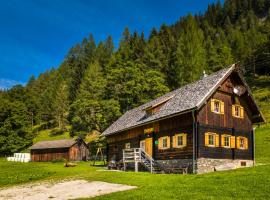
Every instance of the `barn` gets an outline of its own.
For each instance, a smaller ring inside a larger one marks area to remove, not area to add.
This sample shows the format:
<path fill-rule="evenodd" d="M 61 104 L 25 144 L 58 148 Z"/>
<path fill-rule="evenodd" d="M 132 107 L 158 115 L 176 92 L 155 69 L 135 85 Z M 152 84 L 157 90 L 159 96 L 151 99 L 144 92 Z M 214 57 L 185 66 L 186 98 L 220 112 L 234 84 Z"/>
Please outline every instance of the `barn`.
<path fill-rule="evenodd" d="M 241 69 L 235 64 L 210 75 L 205 75 L 199 80 L 195 82 L 184 86 L 154 100 L 128 111 L 102 133 L 107 138 L 108 160 L 122 161 L 125 167 L 135 163 L 135 170 L 138 170 L 138 165 L 143 167 L 152 172 L 166 171 L 170 172 L 179 171 L 184 171 L 192 173 L 202 173 L 231 168 L 230 169 L 247 166 L 253 166 L 255 157 L 254 149 L 255 145 L 253 124 L 265 123 L 264 118 L 258 107 L 244 78 Z"/>
<path fill-rule="evenodd" d="M 46 141 L 42 141 L 38 142 L 29 148 L 31 153 L 31 161 L 38 162 L 42 162 L 53 161 L 63 159 L 65 159 L 69 161 L 86 161 L 89 155 L 89 151 L 87 146 L 83 140 L 81 139 L 73 140 L 75 139 L 64 139 L 62 140 Z"/>

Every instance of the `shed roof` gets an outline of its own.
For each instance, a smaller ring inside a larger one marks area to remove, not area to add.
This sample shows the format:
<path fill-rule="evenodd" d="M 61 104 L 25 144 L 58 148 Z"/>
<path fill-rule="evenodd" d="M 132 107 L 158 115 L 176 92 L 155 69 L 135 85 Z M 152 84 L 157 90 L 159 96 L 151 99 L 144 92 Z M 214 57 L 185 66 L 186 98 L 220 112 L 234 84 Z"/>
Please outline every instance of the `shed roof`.
<path fill-rule="evenodd" d="M 46 141 L 41 141 L 36 143 L 28 149 L 47 149 L 64 148 L 68 148 L 72 146 L 76 143 L 76 140 L 72 139 L 61 139 L 63 140 Z"/>
<path fill-rule="evenodd" d="M 221 70 L 205 77 L 193 83 L 184 86 L 180 88 L 166 94 L 154 100 L 128 111 L 103 132 L 105 136 L 109 135 L 136 127 L 145 124 L 158 120 L 171 116 L 177 115 L 195 109 L 200 108 L 203 104 L 214 92 L 220 85 L 235 69 L 235 63 L 227 68 Z M 165 103 L 158 112 L 154 114 L 149 116 L 146 112 L 147 108 L 151 107 L 165 101 Z M 249 93 L 251 91 L 248 89 Z"/>

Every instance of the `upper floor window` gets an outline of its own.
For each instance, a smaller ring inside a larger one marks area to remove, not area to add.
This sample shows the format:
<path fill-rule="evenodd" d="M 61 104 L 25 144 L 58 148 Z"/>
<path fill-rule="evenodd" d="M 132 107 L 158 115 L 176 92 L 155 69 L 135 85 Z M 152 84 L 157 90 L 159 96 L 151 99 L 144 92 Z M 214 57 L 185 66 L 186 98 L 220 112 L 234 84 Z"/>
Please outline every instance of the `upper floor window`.
<path fill-rule="evenodd" d="M 176 148 L 181 148 L 186 146 L 187 144 L 187 134 L 183 133 L 179 134 L 176 134 L 173 138 L 173 147 Z"/>
<path fill-rule="evenodd" d="M 211 99 L 211 111 L 218 114 L 224 114 L 224 102 L 220 100 L 215 99 Z"/>
<path fill-rule="evenodd" d="M 234 104 L 236 105 L 232 105 L 232 116 L 239 118 L 244 118 L 244 108 L 242 106 L 238 105 Z"/>

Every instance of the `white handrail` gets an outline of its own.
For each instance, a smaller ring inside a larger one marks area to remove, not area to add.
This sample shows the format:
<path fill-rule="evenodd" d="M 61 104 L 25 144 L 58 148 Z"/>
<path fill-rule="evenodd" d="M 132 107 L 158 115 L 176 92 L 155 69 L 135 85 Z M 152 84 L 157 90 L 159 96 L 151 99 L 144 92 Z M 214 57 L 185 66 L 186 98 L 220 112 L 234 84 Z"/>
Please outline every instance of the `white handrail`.
<path fill-rule="evenodd" d="M 131 148 L 129 149 L 123 149 L 123 155 L 124 169 L 125 167 L 125 162 L 129 162 L 133 160 L 135 163 L 135 168 L 137 168 L 136 165 L 137 162 L 142 162 L 142 160 L 148 160 L 148 161 L 150 165 L 150 172 L 153 173 L 153 169 L 154 159 L 141 148 Z M 126 153 L 130 153 L 129 154 L 127 157 Z M 136 170 L 137 172 L 137 169 Z"/>

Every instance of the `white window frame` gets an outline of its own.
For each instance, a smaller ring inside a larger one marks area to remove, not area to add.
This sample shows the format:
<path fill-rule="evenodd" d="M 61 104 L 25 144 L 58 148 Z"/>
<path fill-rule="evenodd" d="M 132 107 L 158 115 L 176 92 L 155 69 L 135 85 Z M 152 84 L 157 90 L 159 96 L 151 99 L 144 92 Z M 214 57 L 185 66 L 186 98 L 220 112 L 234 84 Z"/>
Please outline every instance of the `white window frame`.
<path fill-rule="evenodd" d="M 215 141 L 216 143 L 215 138 L 216 134 L 214 133 L 208 133 L 208 146 L 211 147 L 215 147 Z M 214 137 L 213 138 L 212 142 L 213 140 L 213 144 L 210 144 L 210 137 Z"/>
<path fill-rule="evenodd" d="M 231 136 L 229 135 L 223 135 L 224 139 L 224 146 L 222 147 L 226 148 L 230 148 L 231 146 Z M 228 145 L 226 145 L 226 139 L 228 139 Z"/>
<path fill-rule="evenodd" d="M 162 149 L 166 149 L 169 148 L 168 145 L 168 138 L 166 137 L 164 137 L 161 139 L 162 143 Z M 164 146 L 164 142 L 166 139 L 166 146 Z"/>

